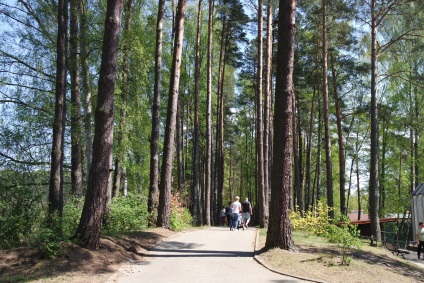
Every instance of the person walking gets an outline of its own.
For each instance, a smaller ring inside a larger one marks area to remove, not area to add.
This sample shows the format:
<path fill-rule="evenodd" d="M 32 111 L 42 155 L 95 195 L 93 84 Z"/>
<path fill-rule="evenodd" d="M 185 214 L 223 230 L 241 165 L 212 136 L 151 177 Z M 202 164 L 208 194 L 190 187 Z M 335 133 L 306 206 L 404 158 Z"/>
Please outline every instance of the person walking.
<path fill-rule="evenodd" d="M 417 255 L 418 255 L 418 259 L 420 259 L 421 252 L 422 250 L 424 254 L 424 224 L 423 222 L 419 222 L 419 227 L 417 231 L 416 237 L 416 241 L 418 246 Z M 424 260 L 424 255 L 423 258 Z"/>
<path fill-rule="evenodd" d="M 223 226 L 225 226 L 226 214 L 226 210 L 224 206 L 222 206 L 222 208 L 220 212 L 220 218 L 222 227 Z"/>
<path fill-rule="evenodd" d="M 244 203 L 243 201 L 242 206 L 242 215 L 243 227 L 247 229 L 249 224 L 252 213 L 252 208 L 251 204 L 246 196 Z"/>
<path fill-rule="evenodd" d="M 231 228 L 232 226 L 232 222 L 231 218 L 232 210 L 231 203 L 232 205 L 231 200 L 228 204 L 228 206 L 226 208 L 227 225 L 227 226 Z"/>
<path fill-rule="evenodd" d="M 231 205 L 232 207 L 232 225 L 230 228 L 230 230 L 234 230 L 233 229 L 238 227 L 238 218 L 241 211 L 241 204 L 239 201 L 240 197 L 236 195 L 235 200 Z"/>

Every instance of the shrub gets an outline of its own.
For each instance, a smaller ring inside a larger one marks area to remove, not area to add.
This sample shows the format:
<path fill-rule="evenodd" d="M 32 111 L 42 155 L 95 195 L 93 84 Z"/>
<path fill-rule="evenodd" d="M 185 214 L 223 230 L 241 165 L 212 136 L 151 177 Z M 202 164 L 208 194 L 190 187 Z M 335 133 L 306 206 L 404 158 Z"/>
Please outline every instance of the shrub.
<path fill-rule="evenodd" d="M 310 210 L 303 212 L 299 210 L 295 212 L 294 211 L 290 212 L 290 219 L 294 230 L 304 231 L 305 236 L 314 235 L 312 234 L 319 235 L 323 233 L 326 225 L 330 222 L 330 218 L 328 216 L 328 212 L 332 210 L 332 208 L 330 208 L 326 205 L 320 202 L 318 202 L 317 206 L 316 211 Z"/>
<path fill-rule="evenodd" d="M 354 248 L 360 248 L 362 243 L 359 239 L 359 231 L 356 226 L 349 224 L 349 220 L 345 217 L 339 216 L 344 222 L 339 228 L 336 224 L 331 224 L 331 220 L 328 216 L 328 212 L 333 209 L 320 202 L 319 201 L 315 212 L 311 210 L 303 213 L 301 212 L 290 212 L 290 219 L 295 230 L 303 231 L 306 237 L 313 234 L 320 236 L 324 236 L 329 242 L 338 244 L 342 258 L 342 265 L 347 265 L 353 260 L 349 255 Z"/>
<path fill-rule="evenodd" d="M 187 208 L 182 208 L 178 209 L 175 209 L 171 210 L 170 221 L 170 229 L 176 231 L 181 231 L 190 227 L 191 227 L 193 220 L 192 216 Z"/>
<path fill-rule="evenodd" d="M 28 238 L 32 235 L 34 226 L 40 224 L 35 220 L 40 218 L 38 216 L 43 214 L 42 207 L 38 204 L 41 203 L 42 196 L 32 189 L 17 186 L 12 189 L 7 187 L 2 189 L 0 193 L 0 249 L 25 245 L 28 243 Z"/>
<path fill-rule="evenodd" d="M 126 197 L 122 197 L 113 199 L 104 223 L 104 230 L 106 233 L 125 232 L 136 231 L 141 230 L 147 228 L 148 220 L 147 206 L 145 201 L 143 201 L 138 195 L 130 194 Z"/>
<path fill-rule="evenodd" d="M 62 221 L 62 231 L 64 239 L 68 239 L 73 236 L 77 229 L 81 216 L 82 210 L 84 203 L 84 197 L 72 197 L 65 201 L 63 212 Z"/>
<path fill-rule="evenodd" d="M 342 258 L 342 265 L 349 265 L 352 259 L 349 255 L 353 249 L 361 249 L 362 243 L 359 238 L 359 231 L 356 225 L 343 224 L 339 227 L 333 224 L 327 224 L 324 235 L 330 242 L 338 244 Z"/>

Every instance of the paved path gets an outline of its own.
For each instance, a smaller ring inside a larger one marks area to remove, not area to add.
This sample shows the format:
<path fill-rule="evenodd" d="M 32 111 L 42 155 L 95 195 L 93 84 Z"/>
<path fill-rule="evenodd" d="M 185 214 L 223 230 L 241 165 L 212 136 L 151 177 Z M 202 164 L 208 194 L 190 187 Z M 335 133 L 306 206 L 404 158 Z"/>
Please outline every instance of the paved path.
<path fill-rule="evenodd" d="M 253 282 L 282 282 L 291 283 L 304 281 L 272 272 L 256 262 L 253 257 L 256 234 L 256 229 L 250 228 L 244 231 L 231 231 L 227 228 L 221 227 L 213 227 L 179 234 L 158 244 L 149 252 L 144 261 L 137 264 L 131 264 L 126 273 L 121 275 L 116 281 L 120 283 L 151 282 L 157 283 L 168 282 L 199 282 L 203 283 L 210 282 L 231 282 L 235 281 L 244 283 Z"/>

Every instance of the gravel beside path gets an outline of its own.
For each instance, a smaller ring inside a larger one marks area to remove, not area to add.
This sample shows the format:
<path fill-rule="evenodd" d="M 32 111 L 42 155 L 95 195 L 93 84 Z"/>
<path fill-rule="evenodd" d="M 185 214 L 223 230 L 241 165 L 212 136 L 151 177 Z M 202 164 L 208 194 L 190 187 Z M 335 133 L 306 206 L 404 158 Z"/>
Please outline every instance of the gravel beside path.
<path fill-rule="evenodd" d="M 158 244 L 146 254 L 143 261 L 136 264 L 129 263 L 121 272 L 120 277 L 113 281 L 121 283 L 150 282 L 160 283 L 165 282 L 231 282 L 235 281 L 244 283 L 253 282 L 283 282 L 287 283 L 306 282 L 295 278 L 278 274 L 268 270 L 254 260 L 254 249 L 256 233 L 255 227 L 244 230 L 232 231 L 224 227 L 212 227 L 205 229 L 180 233 Z"/>

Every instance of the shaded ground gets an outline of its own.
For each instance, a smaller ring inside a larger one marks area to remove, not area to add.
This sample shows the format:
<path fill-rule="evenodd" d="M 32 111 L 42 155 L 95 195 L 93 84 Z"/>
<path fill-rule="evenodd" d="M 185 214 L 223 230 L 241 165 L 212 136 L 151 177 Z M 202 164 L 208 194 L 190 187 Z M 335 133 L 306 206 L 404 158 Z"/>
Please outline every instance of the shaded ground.
<path fill-rule="evenodd" d="M 336 245 L 319 242 L 315 239 L 295 240 L 297 252 L 293 252 L 277 249 L 270 250 L 259 254 L 259 258 L 268 266 L 276 270 L 286 274 L 290 274 L 327 282 L 342 282 L 346 283 L 363 282 L 371 283 L 390 282 L 401 282 L 405 283 L 420 282 L 424 282 L 424 268 L 394 255 L 382 248 L 370 246 L 367 242 L 360 251 L 353 251 L 351 255 L 352 261 L 349 266 L 341 266 L 341 261 L 340 250 Z M 258 248 L 263 248 L 265 244 L 265 235 L 261 233 L 258 243 Z"/>
<path fill-rule="evenodd" d="M 98 283 L 102 282 L 113 281 L 114 276 L 125 263 L 132 263 L 142 260 L 143 247 L 148 248 L 152 246 L 156 243 L 176 233 L 167 229 L 155 228 L 147 231 L 127 234 L 125 236 L 113 237 L 102 237 L 100 244 L 99 250 L 95 252 L 83 249 L 75 244 L 70 243 L 66 243 L 61 257 L 57 257 L 53 259 L 47 260 L 40 259 L 40 253 L 34 249 L 20 248 L 0 251 L 0 282 L 21 282 L 25 281 L 40 282 L 59 282 L 80 283 L 84 282 Z"/>
<path fill-rule="evenodd" d="M 201 283 L 236 281 L 247 283 L 283 282 L 288 283 L 299 283 L 303 281 L 271 272 L 259 264 L 253 259 L 254 253 L 254 245 L 256 237 L 256 229 L 230 231 L 227 227 L 211 227 L 203 229 L 199 229 L 178 234 L 167 240 L 160 243 L 154 247 L 141 263 L 131 265 L 127 264 L 121 269 L 117 283 L 132 283 L 136 282 L 153 283 L 171 282 L 176 283 L 186 283 L 203 282 Z"/>
<path fill-rule="evenodd" d="M 169 230 L 157 228 L 142 232 L 128 234 L 118 237 L 103 237 L 98 251 L 94 252 L 83 249 L 76 245 L 67 243 L 63 252 L 63 256 L 48 260 L 42 260 L 36 250 L 23 248 L 13 249 L 0 251 L 0 282 L 58 282 L 81 283 L 90 282 L 94 283 L 107 282 L 116 282 L 118 275 L 135 264 L 149 259 L 142 257 L 145 252 L 156 243 L 176 233 Z M 275 249 L 260 253 L 258 257 L 270 267 L 283 273 L 309 278 L 319 281 L 352 283 L 357 282 L 379 283 L 384 282 L 424 282 L 424 269 L 398 256 L 393 255 L 382 248 L 372 247 L 365 243 L 361 251 L 352 252 L 353 260 L 349 266 L 340 266 L 340 253 L 337 246 L 323 243 L 316 239 L 296 239 L 295 242 L 298 252 L 291 252 Z M 258 248 L 261 249 L 265 243 L 265 232 L 258 238 Z M 416 257 L 414 252 L 411 256 Z"/>

